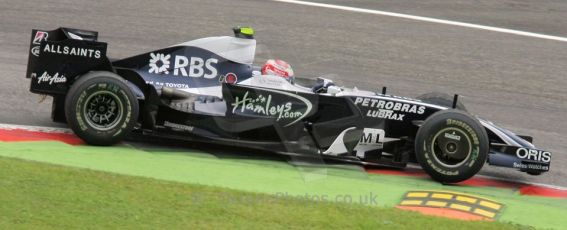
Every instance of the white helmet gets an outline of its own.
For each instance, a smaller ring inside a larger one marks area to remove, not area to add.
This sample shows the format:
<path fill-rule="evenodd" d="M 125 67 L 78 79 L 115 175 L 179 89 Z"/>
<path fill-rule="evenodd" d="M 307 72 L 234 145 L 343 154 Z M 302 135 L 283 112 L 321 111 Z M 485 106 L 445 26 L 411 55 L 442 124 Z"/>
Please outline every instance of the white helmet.
<path fill-rule="evenodd" d="M 269 59 L 264 65 L 261 70 L 262 75 L 271 75 L 278 76 L 284 78 L 291 83 L 295 82 L 294 81 L 294 74 L 293 70 L 290 65 L 286 62 L 278 59 Z"/>

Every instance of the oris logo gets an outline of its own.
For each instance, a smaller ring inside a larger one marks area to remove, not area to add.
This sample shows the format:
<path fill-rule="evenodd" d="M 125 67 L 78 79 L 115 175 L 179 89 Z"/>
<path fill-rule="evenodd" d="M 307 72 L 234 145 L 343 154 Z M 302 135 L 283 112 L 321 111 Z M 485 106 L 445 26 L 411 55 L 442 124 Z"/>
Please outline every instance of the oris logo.
<path fill-rule="evenodd" d="M 211 79 L 216 77 L 218 73 L 217 67 L 215 67 L 219 59 L 211 58 L 205 60 L 199 57 L 188 57 L 180 55 L 176 55 L 173 59 L 173 63 L 171 63 L 171 55 L 167 53 L 167 55 L 159 53 L 150 53 L 149 68 L 148 72 L 155 74 L 173 74 L 174 76 L 197 77 L 203 77 L 207 79 Z"/>
<path fill-rule="evenodd" d="M 547 163 L 549 163 L 551 159 L 551 153 L 546 151 L 535 150 L 535 149 L 518 148 L 516 152 L 517 157 L 524 159 L 537 161 Z"/>

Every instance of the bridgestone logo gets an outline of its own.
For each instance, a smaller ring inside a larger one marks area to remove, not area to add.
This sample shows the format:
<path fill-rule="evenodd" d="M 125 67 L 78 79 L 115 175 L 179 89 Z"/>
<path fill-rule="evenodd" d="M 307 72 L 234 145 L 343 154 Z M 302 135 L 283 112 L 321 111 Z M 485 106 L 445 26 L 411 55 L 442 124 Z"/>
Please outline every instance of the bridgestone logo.
<path fill-rule="evenodd" d="M 464 129 L 472 136 L 473 142 L 476 146 L 477 145 L 479 144 L 478 136 L 477 136 L 475 131 L 467 124 L 461 121 L 452 119 L 447 119 L 447 125 L 453 125 L 458 126 Z"/>
<path fill-rule="evenodd" d="M 176 129 L 190 131 L 190 132 L 193 131 L 194 127 L 193 126 L 189 126 L 181 124 L 171 123 L 172 122 L 165 121 L 164 124 L 164 126 Z"/>

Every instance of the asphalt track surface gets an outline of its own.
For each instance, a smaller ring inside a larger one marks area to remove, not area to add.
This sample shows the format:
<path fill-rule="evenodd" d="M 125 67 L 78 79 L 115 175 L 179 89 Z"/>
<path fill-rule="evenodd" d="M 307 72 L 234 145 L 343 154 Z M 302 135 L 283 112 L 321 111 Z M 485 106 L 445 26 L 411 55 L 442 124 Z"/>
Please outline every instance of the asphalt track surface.
<path fill-rule="evenodd" d="M 378 89 L 388 85 L 388 93 L 405 96 L 415 96 L 432 91 L 460 94 L 469 111 L 521 134 L 534 136 L 536 146 L 553 152 L 551 172 L 535 177 L 509 169 L 485 167 L 481 174 L 506 179 L 567 186 L 567 121 L 567 43 L 482 30 L 383 16 L 269 1 L 204 0 L 200 1 L 82 1 L 70 0 L 16 1 L 0 0 L 0 123 L 49 126 L 61 126 L 50 121 L 50 99 L 38 104 L 39 97 L 28 92 L 29 81 L 25 76 L 31 28 L 52 29 L 62 26 L 99 31 L 99 40 L 109 42 L 108 55 L 113 58 L 122 58 L 189 40 L 208 36 L 231 35 L 230 28 L 237 25 L 251 25 L 256 29 L 259 46 L 257 59 L 259 63 L 269 58 L 279 58 L 291 62 L 297 75 L 303 77 L 315 77 L 329 74 L 341 84 L 368 89 Z M 356 1 L 325 1 L 330 3 L 486 25 L 558 36 L 567 36 L 567 1 L 522 1 L 518 0 L 474 1 L 396 1 L 360 0 Z"/>

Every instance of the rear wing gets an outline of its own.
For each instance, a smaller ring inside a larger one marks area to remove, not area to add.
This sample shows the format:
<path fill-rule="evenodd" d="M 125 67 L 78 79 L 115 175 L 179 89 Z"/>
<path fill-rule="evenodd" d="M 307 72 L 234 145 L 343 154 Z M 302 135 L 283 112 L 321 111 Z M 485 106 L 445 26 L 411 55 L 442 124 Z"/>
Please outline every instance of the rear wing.
<path fill-rule="evenodd" d="M 107 43 L 97 41 L 98 33 L 94 31 L 83 30 L 67 28 L 59 28 L 51 31 L 33 29 L 31 34 L 30 47 L 26 77 L 31 79 L 30 91 L 35 93 L 48 94 L 65 94 L 73 80 L 78 76 L 92 70 L 113 70 L 106 55 Z"/>

